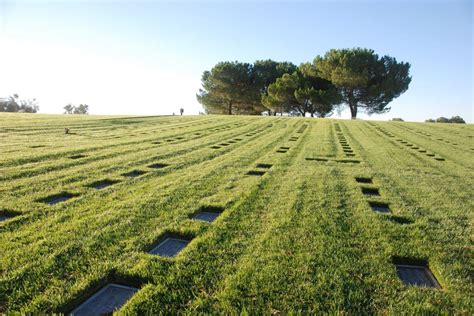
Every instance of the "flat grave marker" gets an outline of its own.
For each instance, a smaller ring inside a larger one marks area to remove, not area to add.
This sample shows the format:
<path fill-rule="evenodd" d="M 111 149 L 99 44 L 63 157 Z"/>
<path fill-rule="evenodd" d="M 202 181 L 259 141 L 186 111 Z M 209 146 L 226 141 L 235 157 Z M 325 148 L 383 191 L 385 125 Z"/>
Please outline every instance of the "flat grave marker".
<path fill-rule="evenodd" d="M 413 221 L 405 217 L 392 215 L 393 216 L 388 217 L 388 221 L 389 220 L 396 223 L 404 225 L 408 224 L 412 224 L 413 222 Z"/>
<path fill-rule="evenodd" d="M 215 145 L 217 146 L 211 146 L 210 148 L 214 149 L 218 149 L 222 147 Z"/>
<path fill-rule="evenodd" d="M 310 161 L 328 161 L 328 159 L 327 158 L 311 157 L 306 157 L 305 160 Z"/>
<path fill-rule="evenodd" d="M 122 174 L 123 176 L 130 177 L 132 178 L 137 177 L 146 173 L 145 171 L 137 170 L 133 170 L 133 171 L 126 173 Z"/>
<path fill-rule="evenodd" d="M 71 315 L 110 315 L 126 303 L 138 290 L 137 288 L 111 283 L 109 283 L 99 290 L 71 312 Z"/>
<path fill-rule="evenodd" d="M 247 175 L 256 176 L 263 176 L 266 172 L 267 171 L 262 171 L 250 170 L 252 171 L 249 171 L 248 170 Z"/>
<path fill-rule="evenodd" d="M 361 183 L 373 183 L 372 180 L 372 178 L 364 177 L 355 177 L 356 182 Z"/>
<path fill-rule="evenodd" d="M 336 160 L 336 162 L 343 163 L 360 163 L 360 160 L 348 159 L 338 159 L 340 160 Z"/>
<path fill-rule="evenodd" d="M 67 192 L 64 192 L 62 193 L 50 196 L 40 200 L 39 201 L 50 205 L 54 205 L 59 203 L 64 202 L 74 197 L 75 195 L 72 194 Z"/>
<path fill-rule="evenodd" d="M 202 206 L 192 217 L 192 219 L 197 220 L 199 220 L 207 222 L 213 222 L 224 210 L 224 208 L 215 206 Z"/>
<path fill-rule="evenodd" d="M 6 221 L 15 217 L 19 215 L 19 213 L 13 212 L 6 210 L 2 210 L 4 211 L 0 211 L 0 222 Z"/>
<path fill-rule="evenodd" d="M 98 190 L 105 188 L 114 184 L 118 182 L 119 181 L 113 181 L 108 179 L 104 179 L 105 180 L 96 181 L 88 186 L 94 188 Z"/>
<path fill-rule="evenodd" d="M 390 211 L 389 205 L 388 204 L 383 202 L 379 202 L 369 201 L 369 204 L 372 210 L 378 212 L 385 213 L 389 213 Z"/>
<path fill-rule="evenodd" d="M 375 196 L 379 196 L 380 194 L 378 189 L 376 188 L 372 188 L 362 187 L 361 190 L 364 195 Z"/>
<path fill-rule="evenodd" d="M 273 165 L 272 164 L 260 163 L 256 165 L 256 168 L 270 169 Z"/>
<path fill-rule="evenodd" d="M 397 259 L 399 260 L 394 260 L 394 262 L 398 276 L 404 284 L 411 286 L 434 288 L 440 289 L 441 287 L 437 280 L 432 273 L 425 262 L 421 261 L 415 261 L 408 259 L 409 260 Z"/>
<path fill-rule="evenodd" d="M 166 237 L 148 252 L 151 254 L 157 255 L 165 257 L 174 257 L 180 252 L 189 244 L 190 240 L 179 237 L 170 236 Z"/>
<path fill-rule="evenodd" d="M 87 155 L 79 154 L 77 155 L 70 156 L 67 158 L 72 159 L 76 159 L 85 158 L 86 156 Z"/>
<path fill-rule="evenodd" d="M 157 163 L 153 164 L 147 166 L 150 168 L 157 169 L 159 169 L 169 166 L 168 164 L 162 163 Z"/>

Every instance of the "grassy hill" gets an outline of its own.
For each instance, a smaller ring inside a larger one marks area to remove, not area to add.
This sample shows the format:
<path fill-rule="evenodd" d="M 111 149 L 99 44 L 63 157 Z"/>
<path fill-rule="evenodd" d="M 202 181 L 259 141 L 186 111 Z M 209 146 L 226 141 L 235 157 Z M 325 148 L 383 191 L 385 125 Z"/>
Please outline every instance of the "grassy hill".
<path fill-rule="evenodd" d="M 423 312 L 473 314 L 473 248 L 474 126 L 467 125 L 266 117 L 225 116 L 143 117 L 67 116 L 0 114 L 0 313 L 70 312 L 110 281 L 139 289 L 120 310 L 132 313 L 170 313 L 221 312 L 276 313 L 288 311 L 410 314 Z M 399 268 L 413 263 L 423 265 L 431 271 L 441 288 L 418 287 L 401 282 Z M 148 253 L 168 237 L 190 241 L 175 257 Z M 218 217 L 209 223 L 193 218 L 201 211 Z M 71 134 L 64 134 L 64 127 L 70 128 Z"/>

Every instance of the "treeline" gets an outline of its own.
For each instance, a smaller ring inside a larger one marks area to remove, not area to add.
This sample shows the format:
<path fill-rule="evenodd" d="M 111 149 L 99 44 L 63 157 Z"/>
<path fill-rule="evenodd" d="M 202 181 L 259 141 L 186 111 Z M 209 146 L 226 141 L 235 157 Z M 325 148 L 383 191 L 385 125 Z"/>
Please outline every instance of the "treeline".
<path fill-rule="evenodd" d="M 20 99 L 18 94 L 15 94 L 4 99 L 0 99 L 0 112 L 13 112 L 32 113 L 36 113 L 40 110 L 36 99 Z"/>
<path fill-rule="evenodd" d="M 425 122 L 432 123 L 458 123 L 465 124 L 465 120 L 462 117 L 458 116 L 454 116 L 450 118 L 442 117 L 440 117 L 435 120 L 433 119 L 429 119 L 425 120 Z"/>
<path fill-rule="evenodd" d="M 317 56 L 313 61 L 297 66 L 290 62 L 278 62 L 271 60 L 259 60 L 252 64 L 239 62 L 220 62 L 209 71 L 204 71 L 202 78 L 202 87 L 196 97 L 208 114 L 236 114 L 259 115 L 266 112 L 273 115 L 286 113 L 290 115 L 307 115 L 322 117 L 330 116 L 334 110 L 342 110 L 346 105 L 350 109 L 352 119 L 356 118 L 358 111 L 362 110 L 369 114 L 384 113 L 390 110 L 389 103 L 408 89 L 411 78 L 409 74 L 410 63 L 397 62 L 395 58 L 388 56 L 379 57 L 373 50 L 360 48 L 352 49 L 332 49 L 323 56 Z"/>
<path fill-rule="evenodd" d="M 74 105 L 70 103 L 65 106 L 64 107 L 64 114 L 88 114 L 89 112 L 89 105 L 85 104 Z"/>

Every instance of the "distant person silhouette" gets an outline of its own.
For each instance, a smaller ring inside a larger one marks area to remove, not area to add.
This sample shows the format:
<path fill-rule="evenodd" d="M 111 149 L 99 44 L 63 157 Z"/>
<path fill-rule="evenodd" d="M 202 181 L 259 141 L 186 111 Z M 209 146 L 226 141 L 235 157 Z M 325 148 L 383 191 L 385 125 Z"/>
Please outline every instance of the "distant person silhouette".
<path fill-rule="evenodd" d="M 182 108 L 180 108 L 180 115 L 183 115 L 184 111 L 184 109 Z"/>

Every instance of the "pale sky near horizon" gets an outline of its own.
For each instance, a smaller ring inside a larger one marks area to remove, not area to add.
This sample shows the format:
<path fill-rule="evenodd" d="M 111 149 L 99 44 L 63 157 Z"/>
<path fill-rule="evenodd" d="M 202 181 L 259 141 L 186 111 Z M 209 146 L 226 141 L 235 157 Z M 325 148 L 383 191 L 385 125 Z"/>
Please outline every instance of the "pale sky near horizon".
<path fill-rule="evenodd" d="M 260 59 L 270 59 L 298 64 L 308 61 L 332 48 L 368 47 L 380 55 L 389 55 L 410 63 L 412 79 L 409 90 L 391 103 L 392 109 L 389 113 L 370 117 L 382 120 L 399 117 L 409 121 L 422 121 L 428 118 L 459 115 L 469 122 L 474 122 L 473 59 L 473 6 L 471 1 L 441 0 L 385 1 L 381 0 L 327 1 L 152 1 L 101 0 L 51 1 L 22 1 L 0 0 L 0 98 L 16 93 L 22 98 L 38 98 L 41 113 L 61 113 L 68 102 L 89 104 L 91 114 L 126 114 L 149 115 L 178 113 L 181 106 L 185 109 L 185 114 L 196 114 L 203 109 L 196 100 L 202 73 L 220 61 L 234 61 L 253 62 Z M 341 118 L 350 118 L 349 113 L 343 112 Z"/>

